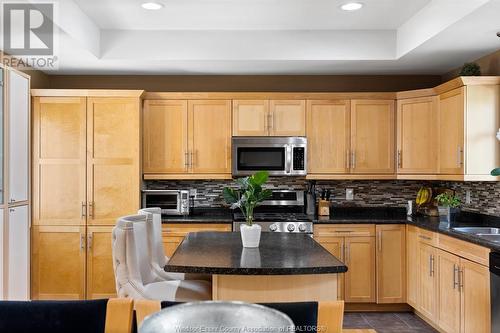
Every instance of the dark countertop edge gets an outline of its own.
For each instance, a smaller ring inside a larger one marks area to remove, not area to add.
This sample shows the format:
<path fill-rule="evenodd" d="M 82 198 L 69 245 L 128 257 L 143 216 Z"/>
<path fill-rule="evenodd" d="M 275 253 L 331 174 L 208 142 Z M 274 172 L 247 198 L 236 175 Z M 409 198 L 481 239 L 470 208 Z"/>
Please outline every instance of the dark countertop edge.
<path fill-rule="evenodd" d="M 314 225 L 315 224 L 405 224 L 408 222 L 407 219 L 333 219 L 329 218 L 331 219 L 319 220 L 313 220 Z"/>
<path fill-rule="evenodd" d="M 347 266 L 343 265 L 331 267 L 298 268 L 238 268 L 197 267 L 185 266 L 172 266 L 167 264 L 164 271 L 171 272 L 191 273 L 204 274 L 229 275 L 242 275 L 246 276 L 251 275 L 299 275 L 338 274 L 347 272 L 348 268 Z"/>

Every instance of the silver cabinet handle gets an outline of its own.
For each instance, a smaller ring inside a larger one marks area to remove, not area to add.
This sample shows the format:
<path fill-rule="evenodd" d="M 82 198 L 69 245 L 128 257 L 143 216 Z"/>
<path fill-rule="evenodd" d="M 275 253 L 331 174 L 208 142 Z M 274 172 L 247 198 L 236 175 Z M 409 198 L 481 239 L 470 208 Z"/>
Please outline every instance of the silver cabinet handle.
<path fill-rule="evenodd" d="M 88 216 L 92 219 L 94 219 L 94 202 L 89 202 L 88 205 L 88 212 L 89 210 Z"/>
<path fill-rule="evenodd" d="M 402 168 L 402 154 L 401 150 L 398 150 L 397 153 L 397 164 L 398 168 Z"/>
<path fill-rule="evenodd" d="M 87 209 L 86 204 L 87 203 L 83 202 L 81 204 L 81 218 L 85 218 L 86 216 L 86 211 Z"/>
<path fill-rule="evenodd" d="M 459 278 L 458 275 L 459 271 L 459 267 L 455 264 L 454 263 L 453 274 L 453 289 L 457 289 L 455 288 L 459 287 L 459 281 L 458 283 Z"/>
<path fill-rule="evenodd" d="M 462 268 L 463 269 L 459 269 L 459 275 L 458 273 L 459 283 L 459 290 L 462 291 L 463 291 L 464 285 L 464 269 Z"/>
<path fill-rule="evenodd" d="M 431 255 L 431 276 L 434 276 L 435 272 L 434 268 L 435 264 L 434 266 L 435 262 L 435 258 L 434 255 Z"/>
<path fill-rule="evenodd" d="M 434 256 L 430 255 L 429 256 L 429 276 L 432 277 L 433 275 L 433 259 L 432 257 Z"/>
<path fill-rule="evenodd" d="M 269 134 L 272 130 L 272 112 L 268 112 L 267 117 L 267 126 L 268 132 Z"/>
<path fill-rule="evenodd" d="M 355 169 L 356 167 L 356 153 L 354 149 L 352 152 L 352 169 Z"/>
<path fill-rule="evenodd" d="M 87 249 L 90 250 L 92 249 L 92 242 L 93 238 L 92 233 L 89 233 L 87 239 Z"/>
<path fill-rule="evenodd" d="M 378 234 L 378 249 L 380 253 L 382 250 L 382 231 L 379 231 Z"/>
<path fill-rule="evenodd" d="M 423 235 L 419 235 L 419 238 L 427 240 L 431 240 L 432 238 L 428 236 Z"/>
<path fill-rule="evenodd" d="M 458 167 L 461 167 L 463 163 L 462 160 L 462 152 L 463 152 L 461 147 L 459 145 L 457 148 L 457 163 Z"/>
<path fill-rule="evenodd" d="M 185 168 L 188 168 L 189 166 L 189 153 L 187 150 L 184 154 L 184 164 Z"/>
<path fill-rule="evenodd" d="M 83 251 L 85 250 L 85 235 L 82 233 L 80 233 L 80 250 Z"/>
<path fill-rule="evenodd" d="M 346 161 L 347 167 L 345 168 L 350 169 L 350 151 L 348 148 L 346 151 Z"/>

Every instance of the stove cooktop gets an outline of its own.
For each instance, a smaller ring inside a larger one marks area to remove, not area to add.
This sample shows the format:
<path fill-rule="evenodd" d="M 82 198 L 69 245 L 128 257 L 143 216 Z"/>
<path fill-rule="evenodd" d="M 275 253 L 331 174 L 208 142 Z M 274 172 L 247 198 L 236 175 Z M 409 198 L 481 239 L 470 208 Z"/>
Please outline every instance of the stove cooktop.
<path fill-rule="evenodd" d="M 302 213 L 256 213 L 254 216 L 254 221 L 257 222 L 267 221 L 274 222 L 311 222 L 313 221 L 312 217 Z M 234 213 L 234 221 L 246 221 L 242 213 Z"/>

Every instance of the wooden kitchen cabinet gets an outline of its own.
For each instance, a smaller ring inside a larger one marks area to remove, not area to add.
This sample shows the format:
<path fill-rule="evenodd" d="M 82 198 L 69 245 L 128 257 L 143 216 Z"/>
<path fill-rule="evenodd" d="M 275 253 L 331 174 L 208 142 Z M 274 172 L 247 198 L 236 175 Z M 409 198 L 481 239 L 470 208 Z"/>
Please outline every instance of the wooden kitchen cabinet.
<path fill-rule="evenodd" d="M 345 263 L 349 268 L 347 273 L 345 273 L 345 301 L 355 303 L 371 303 L 376 301 L 375 265 L 375 237 L 345 237 Z"/>
<path fill-rule="evenodd" d="M 418 309 L 425 317 L 434 322 L 437 320 L 438 300 L 437 287 L 438 289 L 438 274 L 436 262 L 437 253 L 437 249 L 425 243 L 420 242 L 419 247 L 419 286 Z"/>
<path fill-rule="evenodd" d="M 376 259 L 377 303 L 404 303 L 406 299 L 406 248 L 405 225 L 392 225 L 376 225 L 376 234 L 377 240 Z"/>
<path fill-rule="evenodd" d="M 232 231 L 232 225 L 229 223 L 191 223 L 187 224 L 177 223 L 171 223 L 167 224 L 162 224 L 162 240 L 166 256 L 171 257 L 186 235 L 191 232 L 212 231 L 224 232 L 228 232 Z"/>
<path fill-rule="evenodd" d="M 319 236 L 314 239 L 321 244 L 324 248 L 338 259 L 343 262 L 345 260 L 344 256 L 345 248 L 345 241 L 344 237 L 333 237 L 327 236 L 323 237 Z M 339 300 L 344 300 L 345 296 L 344 295 L 344 273 L 337 274 L 338 278 L 337 279 L 337 296 Z"/>
<path fill-rule="evenodd" d="M 494 180 L 499 179 L 490 175 L 490 171 L 500 164 L 500 153 L 495 135 L 500 125 L 500 115 L 497 110 L 500 102 L 500 92 L 499 85 L 475 85 L 463 86 L 449 91 L 444 92 L 439 95 L 439 151 L 440 159 L 439 169 L 440 179 L 451 180 Z"/>
<path fill-rule="evenodd" d="M 33 180 L 32 184 L 33 198 L 32 220 L 34 225 L 84 225 L 86 221 L 86 138 L 86 97 L 35 97 L 33 101 L 33 159 Z"/>
<path fill-rule="evenodd" d="M 52 300 L 61 299 L 76 300 L 85 298 L 85 226 L 33 226 L 32 230 L 31 297 L 34 300 Z"/>
<path fill-rule="evenodd" d="M 397 170 L 398 174 L 436 174 L 438 169 L 439 163 L 438 147 L 439 147 L 438 123 L 439 119 L 438 114 L 438 100 L 436 96 L 413 98 L 398 100 L 397 121 Z"/>
<path fill-rule="evenodd" d="M 460 311 L 461 315 L 461 333 L 490 333 L 491 329 L 491 316 L 490 289 L 490 273 L 488 267 L 479 264 L 466 259 L 460 258 L 461 272 L 461 279 L 460 283 L 461 295 L 461 307 Z"/>
<path fill-rule="evenodd" d="M 306 136 L 306 115 L 305 100 L 270 100 L 270 122 L 269 127 L 271 136 Z"/>
<path fill-rule="evenodd" d="M 190 148 L 190 164 L 191 172 L 195 174 L 225 174 L 230 176 L 231 172 L 231 100 L 194 100 L 188 102 L 188 144 Z"/>
<path fill-rule="evenodd" d="M 352 173 L 361 174 L 394 174 L 395 170 L 394 156 L 395 150 L 395 104 L 394 100 L 351 100 L 351 160 L 350 167 Z"/>
<path fill-rule="evenodd" d="M 419 266 L 418 231 L 417 227 L 410 225 L 406 225 L 406 277 L 407 299 L 407 303 L 414 308 L 418 307 L 419 279 Z"/>
<path fill-rule="evenodd" d="M 143 165 L 144 179 L 231 179 L 231 130 L 232 126 L 231 105 L 231 100 L 146 100 L 143 118 Z"/>
<path fill-rule="evenodd" d="M 89 226 L 87 230 L 87 237 L 86 282 L 86 299 L 99 299 L 116 297 L 116 290 L 112 256 L 112 226 Z"/>
<path fill-rule="evenodd" d="M 349 151 L 350 143 L 350 100 L 307 100 L 307 131 L 306 131 L 308 142 L 308 176 L 316 175 L 321 178 L 329 174 L 343 174 L 348 173 L 350 155 Z"/>
<path fill-rule="evenodd" d="M 144 101 L 143 118 L 143 172 L 147 174 L 150 173 L 171 173 L 175 174 L 187 172 L 188 160 L 187 121 L 188 121 L 187 112 L 188 114 L 187 100 L 148 100 Z"/>
<path fill-rule="evenodd" d="M 233 129 L 232 134 L 235 136 L 306 136 L 306 115 L 305 100 L 233 100 Z"/>
<path fill-rule="evenodd" d="M 233 100 L 233 109 L 232 113 L 233 117 L 233 127 L 232 136 L 269 136 L 269 100 Z"/>
<path fill-rule="evenodd" d="M 139 115 L 140 105 L 139 99 L 133 98 L 116 98 L 102 97 L 102 98 L 87 98 L 87 177 L 88 223 L 92 225 L 114 225 L 118 217 L 135 213 L 140 208 L 140 173 L 139 169 L 140 123 Z"/>
<path fill-rule="evenodd" d="M 439 173 L 444 174 L 463 174 L 464 170 L 463 158 L 464 146 L 464 122 L 465 90 L 465 86 L 439 95 L 439 133 L 440 137 L 439 142 Z"/>
<path fill-rule="evenodd" d="M 343 279 L 344 290 L 338 295 L 344 295 L 345 302 L 356 303 L 372 303 L 376 301 L 375 244 L 375 225 L 370 224 L 362 225 L 343 224 L 339 225 L 321 225 L 315 226 L 314 233 L 314 238 L 331 253 L 337 256 L 340 250 L 342 260 L 348 267 L 348 272 L 344 274 Z M 343 243 L 343 249 L 338 248 Z"/>
<path fill-rule="evenodd" d="M 437 295 L 439 302 L 437 319 L 439 328 L 448 333 L 460 332 L 461 304 L 460 279 L 460 258 L 452 254 L 442 250 L 438 250 L 437 264 L 439 268 L 438 286 L 438 295 Z"/>

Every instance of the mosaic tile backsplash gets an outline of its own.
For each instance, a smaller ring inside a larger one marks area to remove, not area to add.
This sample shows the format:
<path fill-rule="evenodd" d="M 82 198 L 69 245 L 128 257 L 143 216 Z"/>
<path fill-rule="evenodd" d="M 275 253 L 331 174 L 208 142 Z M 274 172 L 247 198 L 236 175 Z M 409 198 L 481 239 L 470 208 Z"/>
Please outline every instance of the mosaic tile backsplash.
<path fill-rule="evenodd" d="M 471 190 L 471 203 L 463 205 L 462 209 L 491 215 L 500 216 L 500 182 L 433 182 L 396 180 L 384 181 L 374 181 L 346 180 L 344 181 L 316 181 L 317 193 L 322 189 L 330 189 L 332 194 L 330 199 L 334 205 L 343 206 L 358 206 L 362 207 L 379 206 L 391 206 L 404 207 L 408 200 L 414 200 L 420 186 L 445 187 L 455 190 L 464 203 L 466 191 Z M 225 186 L 234 186 L 234 182 L 229 180 L 225 181 L 200 181 L 190 180 L 188 181 L 148 181 L 144 183 L 144 188 L 151 189 L 196 189 L 198 195 L 194 201 L 195 207 L 227 207 L 222 196 L 222 191 Z M 305 190 L 307 182 L 304 178 L 299 177 L 287 178 L 276 177 L 270 179 L 266 187 L 273 189 L 298 189 Z M 354 201 L 346 201 L 345 196 L 346 188 L 352 188 L 354 192 Z"/>

